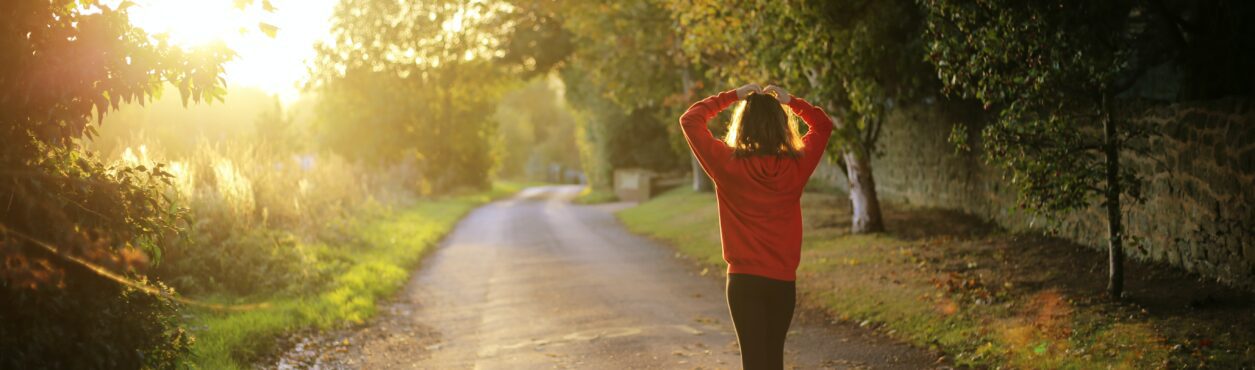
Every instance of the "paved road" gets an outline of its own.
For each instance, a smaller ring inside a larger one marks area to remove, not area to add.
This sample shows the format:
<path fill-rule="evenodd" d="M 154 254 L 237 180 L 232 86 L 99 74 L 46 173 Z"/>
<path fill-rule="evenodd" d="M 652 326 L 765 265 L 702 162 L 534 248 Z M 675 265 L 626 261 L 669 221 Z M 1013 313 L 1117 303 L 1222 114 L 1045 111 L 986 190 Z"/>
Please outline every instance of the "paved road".
<path fill-rule="evenodd" d="M 358 368 L 514 369 L 527 368 L 630 368 L 701 369 L 740 368 L 739 357 L 724 299 L 722 280 L 716 276 L 700 276 L 694 265 L 676 257 L 671 249 L 625 231 L 611 213 L 625 204 L 581 206 L 568 203 L 579 191 L 579 187 L 557 186 L 528 189 L 511 199 L 490 204 L 471 212 L 433 254 L 427 258 L 399 297 L 386 305 L 380 319 L 362 328 L 305 339 L 280 359 L 277 367 Z M 803 310 L 793 324 L 787 346 L 788 365 L 797 368 L 893 368 L 914 369 L 931 367 L 935 356 L 882 338 L 854 327 L 826 323 L 819 315 Z"/>

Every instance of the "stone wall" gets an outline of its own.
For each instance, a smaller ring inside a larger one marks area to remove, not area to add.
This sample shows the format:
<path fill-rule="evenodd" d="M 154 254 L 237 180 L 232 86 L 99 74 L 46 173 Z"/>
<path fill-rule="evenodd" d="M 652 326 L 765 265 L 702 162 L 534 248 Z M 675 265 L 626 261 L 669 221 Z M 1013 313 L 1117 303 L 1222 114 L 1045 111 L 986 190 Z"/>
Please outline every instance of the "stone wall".
<path fill-rule="evenodd" d="M 1138 170 L 1146 180 L 1143 189 L 1147 201 L 1126 206 L 1126 225 L 1132 238 L 1125 247 L 1132 258 L 1160 261 L 1237 286 L 1255 288 L 1255 100 L 1224 99 L 1215 101 L 1152 105 L 1124 109 L 1138 112 L 1124 117 L 1130 123 L 1156 126 L 1160 133 L 1149 140 L 1149 154 L 1124 153 L 1124 163 Z M 957 154 L 947 139 L 953 124 L 958 121 L 935 104 L 894 112 L 888 119 L 873 166 L 878 191 L 882 199 L 900 204 L 955 209 L 989 219 L 1011 230 L 1041 229 L 1046 224 L 1058 235 L 1094 248 L 1105 249 L 1106 222 L 1100 209 L 1096 207 L 1047 219 L 1017 210 L 1013 190 L 1006 187 L 1000 171 L 985 165 L 977 153 Z M 846 180 L 838 169 L 826 164 L 816 174 L 817 178 L 842 189 Z M 975 137 L 979 128 L 969 128 Z"/>

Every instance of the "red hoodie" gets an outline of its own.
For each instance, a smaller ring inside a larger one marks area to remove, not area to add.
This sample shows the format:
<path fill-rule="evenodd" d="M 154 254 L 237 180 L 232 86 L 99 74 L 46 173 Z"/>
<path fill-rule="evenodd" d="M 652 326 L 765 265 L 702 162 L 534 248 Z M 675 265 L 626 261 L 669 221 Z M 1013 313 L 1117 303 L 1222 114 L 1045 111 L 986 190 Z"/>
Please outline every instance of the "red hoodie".
<path fill-rule="evenodd" d="M 825 113 L 802 99 L 793 97 L 787 106 L 808 125 L 809 130 L 802 138 L 804 144 L 803 155 L 799 158 L 768 156 L 734 157 L 733 149 L 714 137 L 707 127 L 708 120 L 739 100 L 734 89 L 709 97 L 692 105 L 679 119 L 689 145 L 705 171 L 715 183 L 724 261 L 728 263 L 728 273 L 750 274 L 785 281 L 795 281 L 802 239 L 802 225 L 800 199 L 804 186 L 820 160 L 833 129 L 833 123 Z"/>

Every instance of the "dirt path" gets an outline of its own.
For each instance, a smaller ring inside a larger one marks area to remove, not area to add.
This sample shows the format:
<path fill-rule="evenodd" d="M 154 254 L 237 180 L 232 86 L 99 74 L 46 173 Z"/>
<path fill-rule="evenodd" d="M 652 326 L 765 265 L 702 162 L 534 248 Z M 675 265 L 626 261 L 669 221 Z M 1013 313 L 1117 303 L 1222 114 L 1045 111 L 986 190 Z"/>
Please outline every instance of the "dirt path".
<path fill-rule="evenodd" d="M 698 275 L 691 264 L 673 257 L 673 250 L 623 230 L 611 213 L 625 204 L 582 206 L 570 204 L 579 187 L 559 186 L 528 189 L 512 199 L 483 206 L 466 217 L 433 255 L 428 257 L 396 300 L 383 306 L 381 316 L 365 327 L 303 339 L 271 366 L 283 368 L 418 368 L 447 369 L 594 368 L 736 369 L 741 366 L 724 299 L 722 279 Z M 787 342 L 787 363 L 796 368 L 891 368 L 914 369 L 933 367 L 935 356 L 849 326 L 830 324 L 817 315 L 803 311 L 796 317 Z"/>

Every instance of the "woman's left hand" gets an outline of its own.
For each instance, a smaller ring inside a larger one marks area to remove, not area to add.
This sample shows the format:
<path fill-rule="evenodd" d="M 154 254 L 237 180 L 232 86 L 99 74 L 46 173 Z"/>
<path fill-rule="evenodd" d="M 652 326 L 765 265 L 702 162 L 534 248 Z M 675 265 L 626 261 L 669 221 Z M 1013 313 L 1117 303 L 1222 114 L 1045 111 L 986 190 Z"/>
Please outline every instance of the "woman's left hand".
<path fill-rule="evenodd" d="M 780 87 L 775 85 L 769 85 L 763 89 L 764 93 L 774 95 L 781 104 L 787 104 L 791 101 L 792 97 L 787 91 Z"/>
<path fill-rule="evenodd" d="M 738 88 L 735 90 L 737 94 L 738 99 L 744 99 L 751 93 L 761 93 L 762 89 L 760 85 L 752 83 Z"/>

